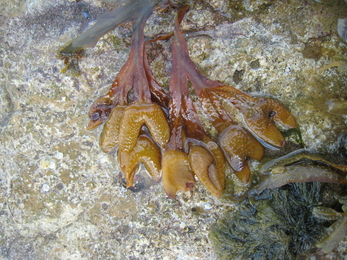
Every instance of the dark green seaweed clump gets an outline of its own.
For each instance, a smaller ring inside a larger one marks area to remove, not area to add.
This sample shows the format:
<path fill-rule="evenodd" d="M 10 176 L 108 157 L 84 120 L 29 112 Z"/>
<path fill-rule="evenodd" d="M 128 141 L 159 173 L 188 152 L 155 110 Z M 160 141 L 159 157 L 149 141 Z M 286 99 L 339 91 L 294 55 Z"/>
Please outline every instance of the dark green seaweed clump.
<path fill-rule="evenodd" d="M 312 183 L 293 183 L 272 191 L 266 190 L 262 195 L 252 199 L 248 199 L 239 204 L 236 212 L 228 213 L 212 227 L 209 235 L 216 253 L 220 259 L 295 259 L 298 255 L 309 251 L 324 231 L 328 222 L 314 217 L 311 210 L 318 205 L 328 205 L 333 208 L 336 201 L 332 195 L 327 196 L 327 194 L 334 194 L 332 186 L 336 188 L 338 185 L 326 184 L 314 182 Z"/>

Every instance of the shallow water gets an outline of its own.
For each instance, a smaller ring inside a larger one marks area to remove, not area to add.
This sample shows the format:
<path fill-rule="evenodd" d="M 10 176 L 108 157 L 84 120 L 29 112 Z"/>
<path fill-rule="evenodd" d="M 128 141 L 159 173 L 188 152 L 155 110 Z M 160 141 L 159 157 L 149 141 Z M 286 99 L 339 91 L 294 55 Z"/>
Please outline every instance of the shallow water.
<path fill-rule="evenodd" d="M 86 130 L 89 106 L 98 97 L 106 93 L 115 76 L 128 57 L 131 33 L 130 26 L 121 26 L 103 37 L 94 48 L 88 48 L 74 70 L 60 73 L 65 64 L 54 55 L 56 51 L 87 28 L 108 8 L 101 1 L 93 0 L 79 2 L 58 0 L 47 3 L 43 1 L 19 1 L 0 1 L 1 12 L 0 27 L 0 152 L 0 223 L 0 256 L 5 259 L 92 259 L 96 258 L 131 259 L 215 259 L 207 234 L 210 227 L 229 206 L 221 204 L 198 183 L 193 191 L 178 195 L 177 202 L 167 198 L 161 184 L 151 184 L 137 193 L 124 188 L 119 181 L 119 168 L 114 156 L 103 153 L 99 146 L 100 128 L 90 132 Z M 337 34 L 338 19 L 345 19 L 347 4 L 343 1 L 323 2 L 295 0 L 290 2 L 258 0 L 239 2 L 238 6 L 230 6 L 228 1 L 213 1 L 198 4 L 190 10 L 181 27 L 187 32 L 189 49 L 192 59 L 205 76 L 237 88 L 253 96 L 272 97 L 284 104 L 298 121 L 304 142 L 308 149 L 326 152 L 346 151 L 347 115 L 331 112 L 331 104 L 345 103 L 347 96 L 347 72 L 334 67 L 321 71 L 319 69 L 333 62 L 346 60 L 347 43 Z M 170 40 L 148 44 L 149 60 L 158 82 L 167 87 L 170 69 Z M 150 19 L 145 32 L 148 37 L 173 30 L 174 8 L 161 13 L 155 13 Z M 345 255 L 345 248 L 341 243 L 338 253 Z M 84 15 L 87 10 L 91 20 Z M 231 33 L 225 37 L 225 30 Z"/>

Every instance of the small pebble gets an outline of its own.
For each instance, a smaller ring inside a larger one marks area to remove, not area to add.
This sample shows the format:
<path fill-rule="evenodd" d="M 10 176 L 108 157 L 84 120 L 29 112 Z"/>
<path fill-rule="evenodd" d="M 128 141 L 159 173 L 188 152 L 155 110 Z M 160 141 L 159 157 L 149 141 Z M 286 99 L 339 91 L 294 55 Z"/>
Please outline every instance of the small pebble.
<path fill-rule="evenodd" d="M 55 158 L 61 160 L 63 157 L 63 153 L 59 152 L 56 152 L 55 154 Z"/>
<path fill-rule="evenodd" d="M 212 209 L 212 205 L 210 203 L 206 203 L 204 206 L 205 209 L 207 210 L 211 210 Z"/>
<path fill-rule="evenodd" d="M 48 168 L 49 164 L 49 160 L 47 158 L 43 158 L 41 159 L 39 164 L 41 165 L 39 166 L 45 169 Z"/>
<path fill-rule="evenodd" d="M 51 159 L 46 157 L 44 158 L 42 158 L 39 163 L 40 167 L 44 169 L 50 168 L 48 169 L 54 169 L 56 166 L 55 162 Z"/>
<path fill-rule="evenodd" d="M 45 193 L 49 192 L 50 188 L 48 184 L 43 184 L 41 188 L 41 193 Z"/>

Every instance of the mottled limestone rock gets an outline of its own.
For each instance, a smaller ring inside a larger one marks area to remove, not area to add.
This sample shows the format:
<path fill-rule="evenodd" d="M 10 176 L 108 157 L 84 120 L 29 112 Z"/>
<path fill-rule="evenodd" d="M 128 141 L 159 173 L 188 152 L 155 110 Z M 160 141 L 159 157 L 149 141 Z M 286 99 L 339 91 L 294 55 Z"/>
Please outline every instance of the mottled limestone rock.
<path fill-rule="evenodd" d="M 178 200 L 174 201 L 167 198 L 160 183 L 135 193 L 125 189 L 119 182 L 119 168 L 114 155 L 103 154 L 99 146 L 100 128 L 90 132 L 84 129 L 88 122 L 88 109 L 92 101 L 106 92 L 120 68 L 128 57 L 130 33 L 129 26 L 119 27 L 103 37 L 94 48 L 87 49 L 82 60 L 77 63 L 79 77 L 70 72 L 60 73 L 65 64 L 54 56 L 59 48 L 91 25 L 92 21 L 83 14 L 87 9 L 93 20 L 106 10 L 101 1 L 71 1 L 50 1 L 50 5 L 40 5 L 41 1 L 26 1 L 32 12 L 5 13 L 6 21 L 0 23 L 0 110 L 0 223 L 0 257 L 12 259 L 72 259 L 93 259 L 215 259 L 206 231 L 228 206 L 221 204 L 198 183 L 195 191 L 178 195 Z M 346 72 L 331 68 L 322 72 L 317 70 L 335 60 L 345 59 L 346 45 L 338 36 L 336 30 L 341 11 L 336 11 L 336 7 L 312 1 L 295 0 L 290 4 L 279 1 L 239 1 L 239 15 L 235 18 L 226 1 L 213 1 L 209 4 L 199 2 L 188 14 L 182 25 L 186 31 L 192 59 L 206 76 L 234 86 L 236 77 L 239 89 L 256 96 L 274 97 L 290 109 L 300 125 L 304 141 L 309 148 L 321 151 L 335 151 L 338 147 L 338 136 L 346 136 L 346 115 L 331 114 L 326 104 L 328 100 L 344 101 L 347 97 Z M 157 42 L 148 45 L 150 62 L 158 81 L 167 88 L 170 65 L 170 42 Z M 153 37 L 158 33 L 171 32 L 174 10 L 152 16 L 145 33 Z M 305 58 L 302 52 L 312 37 L 321 54 L 317 59 Z M 13 10 L 22 10 L 22 3 L 13 1 Z M 188 31 L 198 26 L 200 33 Z"/>

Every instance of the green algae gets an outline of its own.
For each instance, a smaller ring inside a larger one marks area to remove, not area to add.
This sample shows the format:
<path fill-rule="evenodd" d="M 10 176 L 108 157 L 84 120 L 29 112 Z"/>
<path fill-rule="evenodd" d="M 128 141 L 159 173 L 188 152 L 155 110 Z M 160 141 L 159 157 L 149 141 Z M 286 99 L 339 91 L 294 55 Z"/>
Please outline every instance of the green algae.
<path fill-rule="evenodd" d="M 248 16 L 252 15 L 256 15 L 260 13 L 264 12 L 272 5 L 274 1 L 272 0 L 265 0 L 261 1 L 253 0 L 249 1 L 241 0 L 230 0 L 232 1 L 228 1 L 227 11 L 226 15 L 230 17 L 234 21 L 236 21 Z"/>
<path fill-rule="evenodd" d="M 299 146 L 300 148 L 304 148 L 305 146 L 304 141 L 303 141 L 301 132 L 298 126 L 297 128 L 293 129 L 289 129 L 285 131 L 281 132 L 283 136 L 284 136 L 286 140 L 292 142 L 294 144 L 300 145 Z"/>
<path fill-rule="evenodd" d="M 115 50 L 119 51 L 125 48 L 125 45 L 121 38 L 114 35 L 111 35 L 110 38 L 110 40 L 112 44 L 115 49 Z"/>
<path fill-rule="evenodd" d="M 333 196 L 344 191 L 341 186 L 314 182 L 312 183 L 295 183 L 287 185 L 282 188 L 271 191 L 268 190 L 261 195 L 253 199 L 248 199 L 237 205 L 236 211 L 226 213 L 211 229 L 209 237 L 212 242 L 214 249 L 220 259 L 294 259 L 300 254 L 308 253 L 314 246 L 317 240 L 325 230 L 326 221 L 316 218 L 312 213 L 313 208 L 318 205 L 329 205 L 333 207 L 337 201 Z"/>
<path fill-rule="evenodd" d="M 323 40 L 319 38 L 310 38 L 305 44 L 305 46 L 302 52 L 302 53 L 305 59 L 306 58 L 318 60 L 322 57 L 322 42 Z"/>

